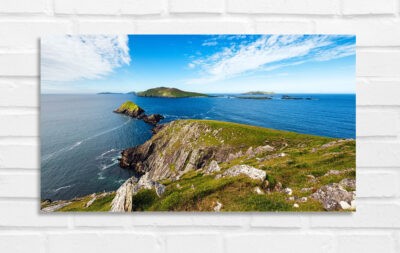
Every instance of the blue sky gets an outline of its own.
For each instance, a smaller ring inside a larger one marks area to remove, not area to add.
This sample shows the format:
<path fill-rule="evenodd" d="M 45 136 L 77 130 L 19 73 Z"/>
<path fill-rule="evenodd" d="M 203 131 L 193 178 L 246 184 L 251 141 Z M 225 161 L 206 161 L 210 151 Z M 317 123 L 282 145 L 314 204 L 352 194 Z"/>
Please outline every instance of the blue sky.
<path fill-rule="evenodd" d="M 278 93 L 355 93 L 355 36 L 345 35 L 128 35 L 88 35 L 86 36 L 51 36 L 41 39 L 41 75 L 42 93 L 93 93 L 106 91 L 119 92 L 140 91 L 160 86 L 175 87 L 184 90 L 211 93 L 235 93 L 255 90 L 270 91 Z"/>

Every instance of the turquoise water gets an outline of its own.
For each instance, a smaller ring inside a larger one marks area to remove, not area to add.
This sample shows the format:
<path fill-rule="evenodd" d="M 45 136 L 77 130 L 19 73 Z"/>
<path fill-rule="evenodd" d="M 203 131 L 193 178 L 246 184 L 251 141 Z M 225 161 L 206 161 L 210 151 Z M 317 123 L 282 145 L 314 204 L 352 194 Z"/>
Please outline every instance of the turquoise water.
<path fill-rule="evenodd" d="M 41 134 L 41 197 L 53 199 L 67 199 L 96 192 L 115 190 L 128 178 L 133 175 L 131 171 L 122 169 L 118 165 L 118 158 L 122 149 L 141 144 L 151 137 L 151 127 L 143 122 L 120 114 L 112 113 L 114 109 L 127 100 L 132 100 L 145 109 L 147 114 L 159 113 L 167 117 L 160 123 L 180 119 L 192 118 L 199 119 L 211 119 L 228 121 L 316 135 L 343 138 L 355 138 L 355 95 L 315 94 L 289 94 L 295 97 L 311 97 L 313 100 L 282 100 L 280 95 L 275 95 L 272 100 L 238 99 L 228 94 L 206 98 L 182 98 L 178 99 L 137 97 L 131 94 L 118 94 L 94 95 L 41 95 L 41 106 L 40 126 Z"/>

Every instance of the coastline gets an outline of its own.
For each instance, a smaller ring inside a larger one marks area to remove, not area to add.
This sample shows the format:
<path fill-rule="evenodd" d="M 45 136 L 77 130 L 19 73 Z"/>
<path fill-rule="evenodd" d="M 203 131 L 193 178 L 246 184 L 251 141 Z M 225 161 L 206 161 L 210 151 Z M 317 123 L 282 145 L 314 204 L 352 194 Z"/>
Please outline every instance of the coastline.
<path fill-rule="evenodd" d="M 206 157 L 211 154 L 206 152 L 202 155 L 198 155 L 197 160 L 193 161 L 186 157 L 185 159 L 181 158 L 184 156 L 180 152 L 178 156 L 171 155 L 175 158 L 174 162 L 176 167 L 172 168 L 170 166 L 172 163 L 167 164 L 168 166 L 161 166 L 164 162 L 157 161 L 157 163 L 153 162 L 158 159 L 154 157 L 153 152 L 162 152 L 159 150 L 153 148 L 149 154 L 149 147 L 151 147 L 152 141 L 157 140 L 163 139 L 163 134 L 164 135 L 167 135 L 171 127 L 167 127 L 167 130 L 163 129 L 159 131 L 143 144 L 137 147 L 127 149 L 123 151 L 123 156 L 121 157 L 120 164 L 125 164 L 125 167 L 136 170 L 140 174 L 144 175 L 148 178 L 146 182 L 142 182 L 142 186 L 138 187 L 141 178 L 136 178 L 137 180 L 133 180 L 130 187 L 136 187 L 138 188 L 136 193 L 146 190 L 151 191 L 154 187 L 155 183 L 166 183 L 163 181 L 167 180 L 172 181 L 167 183 L 165 187 L 170 188 L 174 184 L 176 188 L 176 181 L 178 181 L 187 174 L 189 175 L 192 173 L 201 174 L 206 177 L 210 176 L 205 172 L 212 161 L 215 161 L 216 157 L 219 157 L 219 161 L 216 162 L 219 167 L 225 167 L 220 171 L 225 171 L 235 166 L 235 162 L 240 158 L 243 159 L 244 155 L 249 160 L 247 163 L 254 165 L 257 163 L 257 156 L 265 157 L 269 156 L 271 161 L 276 160 L 276 161 L 286 159 L 289 155 L 284 152 L 280 152 L 287 149 L 281 142 L 279 145 L 283 145 L 282 147 L 279 147 L 279 152 L 278 151 L 278 143 L 271 140 L 267 141 L 272 145 L 262 145 L 266 143 L 251 143 L 251 146 L 247 145 L 247 151 L 243 147 L 238 150 L 236 146 L 232 150 L 227 150 L 223 148 L 227 143 L 223 145 L 217 144 L 222 149 L 214 151 L 216 152 L 213 157 Z M 242 128 L 246 129 L 244 132 L 251 130 L 256 132 L 262 130 L 268 132 L 268 136 L 274 140 L 276 140 L 276 136 L 272 138 L 271 136 L 277 135 L 281 136 L 286 136 L 286 142 L 298 142 L 297 139 L 306 140 L 306 139 L 317 140 L 318 145 L 322 146 L 335 141 L 339 141 L 340 139 L 329 138 L 317 136 L 310 135 L 298 134 L 293 132 L 277 130 L 253 126 L 227 122 L 222 122 L 206 120 L 178 120 L 167 123 L 168 126 L 175 125 L 180 125 L 182 121 L 191 126 L 185 128 L 185 136 L 180 136 L 183 138 L 189 134 L 189 132 L 193 134 L 193 129 L 201 130 L 200 133 L 207 133 L 212 130 L 206 128 L 203 129 L 195 124 L 203 125 L 203 122 L 207 127 L 215 125 L 223 124 L 229 127 L 238 128 Z M 92 203 L 85 209 L 89 210 L 90 206 L 97 201 L 101 200 L 102 198 L 97 196 L 105 193 L 100 193 L 98 194 L 93 194 L 84 196 L 77 198 L 71 202 L 82 201 L 83 199 L 88 202 L 84 205 L 86 206 L 91 200 Z M 255 154 L 254 157 L 249 157 L 254 155 L 249 152 L 250 146 L 253 150 L 257 145 L 260 147 L 269 146 L 273 147 L 273 150 L 266 151 L 266 150 L 258 154 Z M 279 195 L 281 194 L 282 189 L 267 188 L 265 189 L 261 186 L 257 186 L 262 191 L 266 194 Z M 145 165 L 141 170 L 136 166 L 139 163 L 143 164 L 147 162 L 158 168 L 158 169 L 151 171 L 147 170 Z M 191 165 L 193 168 L 183 168 L 183 169 L 176 165 L 177 160 L 181 164 Z M 192 145 L 193 141 L 191 141 L 183 144 L 188 145 L 192 150 L 187 152 L 186 156 L 190 153 L 191 155 L 194 149 Z M 52 201 L 52 203 L 59 204 L 69 202 L 67 201 Z M 129 161 L 127 159 L 130 155 L 136 157 L 133 161 Z M 245 174 L 238 173 L 240 174 L 236 175 L 240 177 L 239 181 L 243 180 L 246 181 L 247 179 L 240 178 Z M 346 142 L 355 144 L 354 140 L 349 139 L 343 142 L 347 143 Z M 201 134 L 199 135 L 194 134 L 195 140 L 194 144 L 198 138 L 201 138 Z M 302 148 L 311 149 L 318 149 L 318 147 L 308 147 L 308 143 L 307 146 Z M 42 210 L 47 211 L 43 208 L 48 208 L 52 204 L 42 206 Z M 67 205 L 60 208 L 62 212 L 62 210 L 68 210 Z M 143 150 L 138 153 L 137 152 L 139 148 L 147 150 L 146 152 L 142 152 Z M 204 163 L 196 168 L 199 161 Z M 221 139 L 222 143 L 229 140 L 225 139 Z M 277 154 L 287 154 L 284 156 L 277 156 Z M 132 164 L 136 165 L 133 168 L 129 168 Z M 250 166 L 258 169 L 260 166 Z M 107 193 L 107 196 L 114 194 L 113 192 L 111 193 Z M 116 192 L 117 195 L 119 190 L 120 192 L 121 186 Z M 179 173 L 172 173 L 173 169 L 174 170 Z M 136 159 L 139 153 L 140 159 Z M 204 162 L 204 158 L 207 158 L 208 160 Z M 122 209 L 116 211 L 127 211 Z M 218 143 L 213 143 L 213 148 L 216 144 Z M 164 139 L 171 139 L 171 135 L 170 137 Z M 289 188 L 281 186 L 284 189 Z M 87 201 L 89 195 L 91 198 Z M 343 173 L 348 176 L 347 172 Z M 216 179 L 219 180 L 227 180 L 225 179 Z M 351 206 L 350 200 L 348 205 Z M 245 141 L 240 145 L 244 145 Z M 341 168 L 345 170 L 349 168 Z M 268 181 L 269 180 L 264 180 L 261 182 Z M 328 170 L 323 172 L 328 173 Z M 267 171 L 266 175 L 270 174 Z M 177 147 L 175 143 L 175 150 Z M 146 147 L 147 143 L 147 149 L 142 147 Z M 222 129 L 220 126 L 218 129 Z M 203 145 L 202 148 L 206 148 Z M 132 149 L 135 151 L 132 153 Z M 128 149 L 131 152 L 127 152 Z M 150 156 L 151 160 L 148 160 Z M 210 178 L 211 181 L 214 178 Z M 200 145 L 198 141 L 197 144 Z M 336 184 L 340 183 L 338 181 Z M 233 180 L 231 183 L 236 180 Z M 217 132 L 217 136 L 219 136 Z M 318 152 L 317 150 L 314 152 Z M 182 163 L 182 159 L 184 162 Z M 355 178 L 355 174 L 353 178 Z M 123 185 L 127 183 L 125 182 Z M 253 181 L 250 183 L 254 183 Z M 288 207 L 286 206 L 284 209 Z M 192 166 L 196 165 L 195 167 Z"/>

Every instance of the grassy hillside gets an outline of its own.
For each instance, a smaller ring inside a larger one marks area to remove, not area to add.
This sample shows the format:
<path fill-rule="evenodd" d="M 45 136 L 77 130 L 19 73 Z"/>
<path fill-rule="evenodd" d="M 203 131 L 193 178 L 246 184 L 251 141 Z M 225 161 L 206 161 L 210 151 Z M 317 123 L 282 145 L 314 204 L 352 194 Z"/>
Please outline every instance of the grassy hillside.
<path fill-rule="evenodd" d="M 138 91 L 137 96 L 148 97 L 161 97 L 174 98 L 195 97 L 205 97 L 209 95 L 199 93 L 183 91 L 179 89 L 175 88 L 162 87 L 158 87 L 158 88 L 149 89 L 145 91 L 139 92 Z"/>
<path fill-rule="evenodd" d="M 159 180 L 167 188 L 160 198 L 153 189 L 142 189 L 132 198 L 133 210 L 138 211 L 214 211 L 218 204 L 222 205 L 220 211 L 324 211 L 323 204 L 309 196 L 323 186 L 333 183 L 338 183 L 345 179 L 355 179 L 355 140 L 343 140 L 295 133 L 233 123 L 207 120 L 180 120 L 168 124 L 149 141 L 154 147 L 155 158 L 151 162 L 155 169 L 158 158 L 161 165 L 167 164 L 172 176 Z M 266 172 L 265 181 L 254 180 L 245 175 L 223 177 L 224 173 L 235 165 L 248 165 Z M 213 151 L 215 155 L 211 160 L 220 158 L 218 164 L 220 171 L 213 173 L 205 173 L 211 161 L 205 160 L 203 169 L 189 169 L 188 163 L 200 164 L 199 159 L 207 156 L 199 156 L 200 152 L 204 152 L 211 156 L 207 149 Z M 74 209 L 65 206 L 62 210 L 83 210 L 74 204 Z M 189 156 L 182 162 L 182 154 L 188 150 Z M 224 150 L 229 153 L 229 159 L 224 157 L 220 150 Z M 163 144 L 162 148 L 157 150 L 159 143 Z M 264 150 L 259 147 L 271 147 Z M 292 193 L 285 192 L 289 188 Z"/>

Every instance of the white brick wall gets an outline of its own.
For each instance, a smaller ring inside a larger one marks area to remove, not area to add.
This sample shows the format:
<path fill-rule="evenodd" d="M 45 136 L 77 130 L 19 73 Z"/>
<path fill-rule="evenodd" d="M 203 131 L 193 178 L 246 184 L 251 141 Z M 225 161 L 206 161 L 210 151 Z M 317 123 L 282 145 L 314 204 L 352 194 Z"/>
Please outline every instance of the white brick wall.
<path fill-rule="evenodd" d="M 400 252 L 400 15 L 400 0 L 210 0 L 0 0 L 0 252 L 99 252 L 308 252 Z M 43 35 L 65 33 L 357 33 L 357 160 L 358 206 L 356 214 L 341 214 L 243 213 L 220 214 L 198 213 L 135 213 L 130 215 L 80 214 L 65 214 L 39 215 L 39 127 L 38 38 Z"/>

